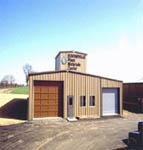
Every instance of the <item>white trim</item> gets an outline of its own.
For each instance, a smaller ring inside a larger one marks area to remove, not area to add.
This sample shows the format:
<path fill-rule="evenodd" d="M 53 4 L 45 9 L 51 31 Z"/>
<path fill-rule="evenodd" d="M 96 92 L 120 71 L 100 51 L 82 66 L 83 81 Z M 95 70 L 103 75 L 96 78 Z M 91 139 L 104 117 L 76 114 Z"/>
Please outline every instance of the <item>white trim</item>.
<path fill-rule="evenodd" d="M 120 114 L 117 113 L 111 113 L 107 114 L 102 115 L 104 116 L 116 116 Z"/>
<path fill-rule="evenodd" d="M 95 108 L 97 106 L 87 106 L 90 108 Z"/>

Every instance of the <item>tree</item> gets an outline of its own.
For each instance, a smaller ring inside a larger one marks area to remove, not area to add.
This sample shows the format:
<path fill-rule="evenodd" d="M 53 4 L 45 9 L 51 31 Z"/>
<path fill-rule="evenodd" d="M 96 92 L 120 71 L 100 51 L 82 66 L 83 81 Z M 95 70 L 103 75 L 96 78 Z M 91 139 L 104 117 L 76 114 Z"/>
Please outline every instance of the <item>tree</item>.
<path fill-rule="evenodd" d="M 28 86 L 28 79 L 29 81 L 28 77 L 29 73 L 34 72 L 32 70 L 32 66 L 31 65 L 27 63 L 27 65 L 26 63 L 23 67 L 23 69 L 26 79 L 26 83 Z"/>
<path fill-rule="evenodd" d="M 5 75 L 1 81 L 1 83 L 8 84 L 13 84 L 15 81 L 15 79 L 13 75 Z"/>

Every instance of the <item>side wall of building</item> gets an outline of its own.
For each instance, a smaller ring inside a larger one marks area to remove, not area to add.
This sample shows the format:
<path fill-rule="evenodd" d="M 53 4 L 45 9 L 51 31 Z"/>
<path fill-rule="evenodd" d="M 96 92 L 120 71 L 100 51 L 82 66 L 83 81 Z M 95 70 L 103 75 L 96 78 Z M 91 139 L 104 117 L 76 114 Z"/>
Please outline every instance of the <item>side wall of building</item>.
<path fill-rule="evenodd" d="M 101 77 L 101 87 L 104 88 L 118 88 L 119 90 L 119 101 L 120 105 L 119 103 L 120 109 L 120 114 L 122 117 L 123 113 L 123 83 L 118 81 L 114 81 L 109 79 L 102 79 Z M 102 110 L 102 98 L 101 100 L 101 112 Z"/>
<path fill-rule="evenodd" d="M 143 83 L 124 83 L 123 86 L 123 94 L 124 92 L 123 96 L 124 94 L 123 101 L 137 102 L 138 100 L 138 98 L 142 98 L 143 96 L 143 92 L 142 91 L 143 87 Z"/>
<path fill-rule="evenodd" d="M 64 81 L 64 85 L 63 102 L 64 106 L 63 107 L 64 118 L 68 117 L 67 116 L 67 97 L 69 96 L 73 96 L 74 98 L 74 116 L 77 117 L 98 117 L 102 116 L 102 88 L 119 88 L 120 94 L 120 113 L 122 116 L 122 82 L 105 79 L 98 77 L 91 76 L 73 73 L 65 72 L 57 72 L 59 73 L 46 74 L 36 75 L 30 76 L 30 87 L 29 108 L 29 120 L 32 120 L 34 111 L 33 112 L 34 106 L 34 92 L 33 94 L 34 85 L 33 87 L 34 80 L 54 81 Z M 79 101 L 80 97 L 81 96 L 86 96 L 86 107 L 80 107 Z M 89 97 L 91 96 L 95 96 L 95 107 L 91 106 L 89 106 Z"/>
<path fill-rule="evenodd" d="M 137 113 L 142 113 L 143 111 L 143 104 L 142 106 L 143 102 L 142 104 L 143 96 L 143 83 L 141 82 L 137 83 L 139 82 L 135 83 L 124 83 L 123 86 L 123 108 L 126 110 Z"/>

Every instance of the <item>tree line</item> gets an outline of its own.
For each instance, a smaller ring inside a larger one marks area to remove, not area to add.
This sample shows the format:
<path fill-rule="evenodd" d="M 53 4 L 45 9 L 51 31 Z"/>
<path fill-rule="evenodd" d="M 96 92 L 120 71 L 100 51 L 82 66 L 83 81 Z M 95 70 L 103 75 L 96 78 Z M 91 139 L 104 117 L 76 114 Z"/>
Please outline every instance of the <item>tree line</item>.
<path fill-rule="evenodd" d="M 14 76 L 10 74 L 9 75 L 5 75 L 1 80 L 0 82 L 0 86 L 5 86 L 12 85 L 10 86 L 15 85 L 19 85 L 15 83 L 16 80 Z M 33 71 L 32 66 L 30 64 L 26 63 L 23 67 L 23 71 L 25 75 L 25 80 L 27 85 L 28 85 L 28 81 L 29 81 L 28 77 L 29 73 L 32 73 Z"/>

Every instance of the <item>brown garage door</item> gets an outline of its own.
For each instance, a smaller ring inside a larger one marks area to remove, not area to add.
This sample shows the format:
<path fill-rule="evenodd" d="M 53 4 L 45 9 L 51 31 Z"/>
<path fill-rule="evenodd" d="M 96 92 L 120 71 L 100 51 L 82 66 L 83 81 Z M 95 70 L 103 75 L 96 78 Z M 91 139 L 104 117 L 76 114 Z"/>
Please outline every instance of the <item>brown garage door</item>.
<path fill-rule="evenodd" d="M 35 81 L 34 84 L 34 118 L 45 117 L 62 116 L 63 109 L 62 94 L 63 93 L 62 88 L 62 82 L 48 81 Z"/>

